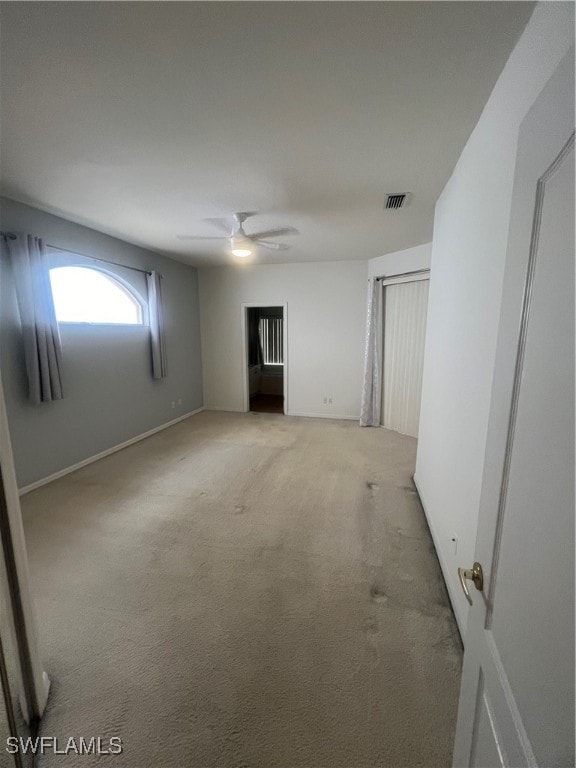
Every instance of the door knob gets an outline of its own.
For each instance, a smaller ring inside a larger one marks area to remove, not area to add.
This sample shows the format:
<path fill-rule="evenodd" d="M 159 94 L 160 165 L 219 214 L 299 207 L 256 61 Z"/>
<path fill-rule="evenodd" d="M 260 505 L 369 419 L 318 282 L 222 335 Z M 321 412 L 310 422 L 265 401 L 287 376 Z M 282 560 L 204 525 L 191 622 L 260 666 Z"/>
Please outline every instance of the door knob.
<path fill-rule="evenodd" d="M 478 591 L 482 591 L 483 587 L 483 572 L 481 564 L 479 562 L 475 562 L 472 569 L 458 568 L 458 574 L 461 585 L 467 600 L 471 606 L 473 603 L 472 598 L 468 589 L 467 580 L 471 580 Z"/>

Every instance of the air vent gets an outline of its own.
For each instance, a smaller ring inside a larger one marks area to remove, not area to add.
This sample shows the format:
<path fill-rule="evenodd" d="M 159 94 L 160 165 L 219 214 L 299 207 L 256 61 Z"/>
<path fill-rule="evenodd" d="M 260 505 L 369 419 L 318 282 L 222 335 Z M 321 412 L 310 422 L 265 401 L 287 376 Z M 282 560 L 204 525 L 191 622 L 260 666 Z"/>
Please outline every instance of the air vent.
<path fill-rule="evenodd" d="M 384 209 L 392 209 L 396 210 L 406 206 L 409 200 L 409 193 L 393 193 L 387 195 L 385 204 Z"/>

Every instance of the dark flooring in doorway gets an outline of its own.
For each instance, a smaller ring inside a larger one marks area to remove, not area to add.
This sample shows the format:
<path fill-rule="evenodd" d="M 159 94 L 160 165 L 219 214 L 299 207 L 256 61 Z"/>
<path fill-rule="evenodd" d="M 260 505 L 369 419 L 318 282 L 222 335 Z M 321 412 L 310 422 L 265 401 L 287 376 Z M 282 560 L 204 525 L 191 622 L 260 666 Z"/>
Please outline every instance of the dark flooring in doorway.
<path fill-rule="evenodd" d="M 272 395 L 259 393 L 250 398 L 250 411 L 268 413 L 284 413 L 284 399 L 282 395 Z"/>

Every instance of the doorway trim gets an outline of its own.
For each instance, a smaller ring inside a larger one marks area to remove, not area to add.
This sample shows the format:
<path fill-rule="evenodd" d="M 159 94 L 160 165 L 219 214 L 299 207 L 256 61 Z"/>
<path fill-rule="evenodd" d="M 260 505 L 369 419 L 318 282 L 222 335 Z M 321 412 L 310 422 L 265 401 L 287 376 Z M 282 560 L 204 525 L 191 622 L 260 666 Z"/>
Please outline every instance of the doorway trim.
<path fill-rule="evenodd" d="M 0 568 L 4 571 L 2 580 L 5 584 L 3 597 L 7 607 L 7 631 L 11 637 L 17 653 L 17 684 L 20 703 L 25 721 L 32 726 L 42 717 L 47 701 L 51 682 L 43 668 L 40 653 L 35 613 L 32 601 L 26 547 L 20 504 L 1 377 L 0 378 Z"/>
<path fill-rule="evenodd" d="M 242 371 L 244 412 L 249 412 L 250 408 L 249 386 L 248 353 L 248 340 L 247 323 L 248 309 L 252 308 L 267 307 L 282 307 L 283 311 L 283 395 L 284 399 L 283 410 L 284 415 L 289 415 L 288 383 L 288 302 L 243 302 L 241 305 L 241 320 L 242 342 L 241 346 L 242 354 Z"/>

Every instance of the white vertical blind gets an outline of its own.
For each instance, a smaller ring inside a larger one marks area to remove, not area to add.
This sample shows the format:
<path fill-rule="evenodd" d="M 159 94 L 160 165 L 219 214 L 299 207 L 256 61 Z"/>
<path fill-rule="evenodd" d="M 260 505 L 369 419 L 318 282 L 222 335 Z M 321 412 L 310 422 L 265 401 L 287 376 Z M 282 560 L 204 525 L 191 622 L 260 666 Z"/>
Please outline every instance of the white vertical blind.
<path fill-rule="evenodd" d="M 263 364 L 278 365 L 283 365 L 283 319 L 280 317 L 261 317 L 259 327 L 261 343 L 263 354 Z"/>
<path fill-rule="evenodd" d="M 389 285 L 384 288 L 384 342 L 383 371 L 382 419 L 383 426 L 414 437 L 418 437 L 428 296 L 429 280 L 418 281 Z"/>

